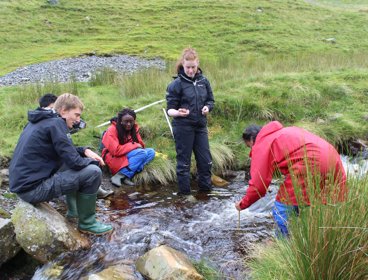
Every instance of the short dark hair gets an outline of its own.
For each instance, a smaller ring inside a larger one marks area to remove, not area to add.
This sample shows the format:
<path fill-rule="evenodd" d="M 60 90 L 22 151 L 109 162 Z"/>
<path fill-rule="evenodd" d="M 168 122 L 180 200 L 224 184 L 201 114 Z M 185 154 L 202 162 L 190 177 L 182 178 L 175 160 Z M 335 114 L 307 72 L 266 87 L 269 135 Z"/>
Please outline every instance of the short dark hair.
<path fill-rule="evenodd" d="M 246 141 L 255 141 L 258 134 L 262 128 L 263 127 L 253 124 L 245 128 L 245 129 L 242 135 L 243 140 Z"/>
<path fill-rule="evenodd" d="M 39 101 L 39 105 L 41 108 L 48 107 L 50 104 L 55 103 L 56 99 L 57 101 L 57 96 L 51 93 L 48 93 L 40 97 Z"/>

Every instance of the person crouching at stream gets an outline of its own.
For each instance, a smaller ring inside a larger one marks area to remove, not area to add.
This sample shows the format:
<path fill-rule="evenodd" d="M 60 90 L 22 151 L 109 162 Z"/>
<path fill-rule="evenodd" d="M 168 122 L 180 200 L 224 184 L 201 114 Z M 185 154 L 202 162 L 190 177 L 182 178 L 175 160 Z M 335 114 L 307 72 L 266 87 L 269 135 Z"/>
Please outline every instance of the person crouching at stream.
<path fill-rule="evenodd" d="M 72 142 L 69 131 L 75 123 L 79 122 L 84 106 L 78 97 L 71 94 L 65 93 L 58 97 L 54 106 L 54 110 L 37 110 L 28 112 L 28 122 L 19 139 L 10 164 L 9 173 L 9 181 L 10 191 L 17 194 L 23 200 L 32 204 L 48 201 L 62 195 L 67 195 L 68 205 L 73 207 L 69 207 L 67 217 L 78 217 L 78 229 L 83 232 L 100 235 L 112 231 L 112 226 L 98 222 L 95 218 L 97 191 L 102 181 L 102 173 L 99 165 L 103 166 L 104 162 L 101 157 L 88 148 L 84 147 L 75 147 Z"/>
<path fill-rule="evenodd" d="M 102 154 L 103 158 L 110 169 L 111 173 L 114 175 L 111 179 L 112 184 L 120 188 L 122 185 L 135 186 L 135 183 L 131 180 L 135 174 L 142 171 L 145 166 L 155 158 L 155 150 L 151 148 L 146 148 L 139 132 L 139 126 L 136 122 L 136 113 L 127 107 L 118 113 L 117 118 L 112 118 L 110 126 L 103 135 L 102 140 L 103 149 Z"/>
<path fill-rule="evenodd" d="M 286 177 L 278 190 L 273 211 L 273 216 L 278 226 L 277 235 L 287 237 L 289 233 L 287 225 L 290 214 L 294 213 L 298 215 L 301 205 L 311 205 L 308 194 L 312 192 L 310 187 L 315 187 L 313 193 L 319 197 L 324 204 L 329 199 L 336 201 L 342 201 L 346 195 L 346 175 L 339 155 L 333 146 L 323 139 L 301 128 L 295 127 L 283 127 L 281 123 L 273 121 L 263 127 L 252 125 L 246 128 L 243 134 L 243 139 L 246 145 L 251 148 L 250 156 L 251 161 L 249 186 L 245 196 L 234 205 L 238 211 L 248 208 L 259 199 L 264 196 L 271 182 L 274 171 L 278 170 Z M 329 193 L 333 197 L 326 197 Z M 332 190 L 328 187 L 335 188 Z"/>

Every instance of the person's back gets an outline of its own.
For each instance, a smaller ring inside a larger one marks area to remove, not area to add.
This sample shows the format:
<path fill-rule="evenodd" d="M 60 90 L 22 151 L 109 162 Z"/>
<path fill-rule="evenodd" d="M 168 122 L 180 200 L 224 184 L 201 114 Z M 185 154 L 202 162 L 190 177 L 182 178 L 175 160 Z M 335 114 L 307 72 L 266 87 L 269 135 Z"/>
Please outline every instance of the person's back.
<path fill-rule="evenodd" d="M 243 138 L 245 145 L 251 148 L 251 162 L 249 186 L 246 193 L 242 199 L 234 204 L 238 211 L 248 208 L 259 199 L 265 195 L 272 179 L 273 173 L 277 170 L 281 172 L 285 178 L 279 189 L 272 213 L 278 226 L 277 235 L 288 236 L 287 220 L 291 213 L 299 214 L 299 205 L 310 205 L 309 195 L 311 192 L 324 203 L 328 200 L 343 200 L 346 195 L 346 176 L 338 153 L 333 146 L 323 139 L 301 128 L 295 127 L 283 127 L 281 123 L 274 121 L 262 127 L 255 125 L 248 126 L 243 133 Z"/>
<path fill-rule="evenodd" d="M 256 155 L 252 159 L 251 173 L 252 178 L 249 184 L 258 186 L 263 185 L 268 185 L 272 178 L 272 174 L 276 169 L 286 176 L 284 182 L 280 187 L 276 200 L 281 201 L 287 204 L 299 205 L 294 190 L 296 186 L 302 188 L 304 203 L 309 204 L 309 199 L 305 191 L 307 177 L 311 178 L 316 174 L 315 179 L 322 189 L 323 188 L 327 177 L 331 175 L 340 182 L 341 188 L 345 189 L 346 176 L 339 155 L 333 146 L 323 139 L 299 127 L 284 127 L 278 122 L 271 122 L 263 127 L 259 133 L 252 149 L 252 155 Z"/>
<path fill-rule="evenodd" d="M 57 114 L 50 110 L 41 110 L 30 111 L 28 117 L 29 123 L 24 129 L 20 137 L 10 164 L 10 172 L 12 175 L 10 178 L 10 190 L 15 193 L 27 191 L 29 189 L 34 185 L 49 177 L 60 168 L 60 163 L 53 147 L 53 144 L 50 140 L 50 130 L 55 126 L 61 127 L 65 126 L 65 122 L 58 118 Z"/>

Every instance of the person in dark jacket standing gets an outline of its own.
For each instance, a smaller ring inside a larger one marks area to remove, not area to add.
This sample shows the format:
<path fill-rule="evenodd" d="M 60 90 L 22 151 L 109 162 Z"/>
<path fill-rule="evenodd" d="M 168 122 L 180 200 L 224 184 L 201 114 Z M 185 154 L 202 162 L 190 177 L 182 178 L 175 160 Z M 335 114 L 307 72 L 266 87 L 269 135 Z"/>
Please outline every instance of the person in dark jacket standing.
<path fill-rule="evenodd" d="M 54 107 L 56 113 L 52 110 L 45 110 L 41 108 L 27 113 L 29 122 L 23 131 L 14 152 L 9 169 L 10 191 L 17 194 L 21 199 L 32 204 L 48 201 L 58 196 L 65 195 L 74 201 L 75 209 L 68 209 L 69 216 L 77 216 L 79 220 L 78 227 L 81 231 L 94 234 L 103 234 L 112 230 L 111 226 L 96 221 L 95 217 L 96 195 L 101 182 L 102 174 L 99 165 L 104 165 L 103 159 L 87 147 L 75 147 L 71 140 L 69 131 L 75 123 L 79 122 L 84 105 L 77 96 L 67 93 L 58 97 Z"/>
<path fill-rule="evenodd" d="M 195 156 L 198 175 L 198 185 L 200 191 L 211 191 L 212 187 L 211 182 L 211 175 L 212 159 L 209 146 L 207 123 L 207 116 L 214 106 L 214 99 L 212 90 L 209 82 L 206 77 L 202 75 L 202 71 L 199 67 L 199 58 L 195 49 L 191 48 L 185 48 L 177 64 L 177 76 L 174 81 L 168 85 L 166 98 L 167 102 L 167 114 L 173 118 L 172 124 L 176 147 L 177 171 L 176 170 L 179 190 L 178 195 L 189 195 L 191 191 L 190 188 L 190 177 L 191 155 L 193 150 Z"/>

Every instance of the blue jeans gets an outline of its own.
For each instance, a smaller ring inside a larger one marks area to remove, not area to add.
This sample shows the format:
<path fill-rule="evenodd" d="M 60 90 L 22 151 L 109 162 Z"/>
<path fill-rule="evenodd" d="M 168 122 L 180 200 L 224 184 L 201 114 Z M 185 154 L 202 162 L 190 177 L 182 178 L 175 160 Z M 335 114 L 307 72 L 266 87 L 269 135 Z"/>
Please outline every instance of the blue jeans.
<path fill-rule="evenodd" d="M 298 206 L 287 205 L 277 201 L 275 201 L 274 206 L 272 213 L 275 221 L 278 227 L 276 231 L 276 235 L 278 238 L 283 237 L 288 237 L 289 235 L 288 227 L 287 226 L 289 217 L 293 214 L 297 215 L 299 214 L 299 210 Z"/>
<path fill-rule="evenodd" d="M 154 149 L 150 148 L 145 148 L 147 149 L 136 149 L 131 151 L 127 154 L 128 162 L 129 162 L 128 166 L 123 168 L 119 170 L 120 173 L 124 175 L 130 179 L 137 173 L 142 171 L 145 165 L 147 164 L 154 159 L 155 155 L 155 153 Z"/>

